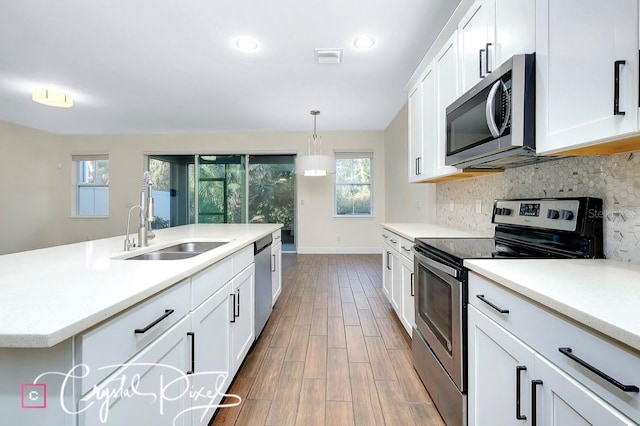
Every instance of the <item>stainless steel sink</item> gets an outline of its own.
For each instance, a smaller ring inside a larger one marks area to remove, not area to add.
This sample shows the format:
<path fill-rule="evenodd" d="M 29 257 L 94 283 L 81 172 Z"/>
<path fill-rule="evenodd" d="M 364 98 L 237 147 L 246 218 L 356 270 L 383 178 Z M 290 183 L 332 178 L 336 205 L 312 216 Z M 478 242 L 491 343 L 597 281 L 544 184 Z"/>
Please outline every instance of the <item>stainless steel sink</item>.
<path fill-rule="evenodd" d="M 125 260 L 177 260 L 190 258 L 221 246 L 227 244 L 225 241 L 203 242 L 197 241 L 199 242 L 186 242 L 167 247 L 128 258 Z"/>
<path fill-rule="evenodd" d="M 173 252 L 157 251 L 146 253 L 133 257 L 126 259 L 129 260 L 175 260 L 184 259 L 196 256 L 202 253 L 198 252 Z"/>

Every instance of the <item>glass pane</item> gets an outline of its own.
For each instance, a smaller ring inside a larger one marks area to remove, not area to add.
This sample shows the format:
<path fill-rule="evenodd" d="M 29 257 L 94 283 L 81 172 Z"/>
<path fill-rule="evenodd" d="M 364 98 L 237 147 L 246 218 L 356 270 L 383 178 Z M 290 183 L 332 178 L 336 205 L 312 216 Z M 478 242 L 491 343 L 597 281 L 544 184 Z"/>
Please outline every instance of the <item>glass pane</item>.
<path fill-rule="evenodd" d="M 205 219 L 207 223 L 244 223 L 246 221 L 244 208 L 245 178 L 244 155 L 232 155 L 230 156 L 204 156 L 200 158 L 199 171 L 198 199 L 199 203 L 199 215 L 214 214 L 221 215 L 222 219 L 216 219 L 212 222 L 213 219 Z"/>
<path fill-rule="evenodd" d="M 371 158 L 360 158 L 346 159 L 338 158 L 336 161 L 336 183 L 370 183 L 371 177 Z"/>
<path fill-rule="evenodd" d="M 152 224 L 152 229 L 160 229 L 170 227 L 171 211 L 171 192 L 170 181 L 171 165 L 169 162 L 151 158 L 149 161 L 149 169 L 151 173 L 153 185 L 152 196 L 154 200 L 154 214 L 155 218 Z"/>
<path fill-rule="evenodd" d="M 95 187 L 94 211 L 94 215 L 99 216 L 109 216 L 109 191 L 108 187 Z"/>
<path fill-rule="evenodd" d="M 450 353 L 452 349 L 451 347 L 452 335 L 452 290 L 449 284 L 427 269 L 420 265 L 419 270 L 419 278 L 420 288 L 418 306 L 418 313 L 432 331 L 436 337 Z"/>
<path fill-rule="evenodd" d="M 94 180 L 95 184 L 100 185 L 109 185 L 109 160 L 99 160 L 94 162 L 95 166 L 95 175 Z"/>
<path fill-rule="evenodd" d="M 77 178 L 78 184 L 93 184 L 95 175 L 95 161 L 78 161 L 77 164 Z"/>
<path fill-rule="evenodd" d="M 225 184 L 224 179 L 214 180 L 213 179 L 207 180 L 203 180 L 201 177 L 199 188 L 199 215 L 205 215 L 218 214 L 224 216 L 225 202 Z"/>
<path fill-rule="evenodd" d="M 370 185 L 336 185 L 336 211 L 337 215 L 371 215 L 371 190 Z"/>
<path fill-rule="evenodd" d="M 77 214 L 80 216 L 90 216 L 94 215 L 94 197 L 95 193 L 93 187 L 78 187 L 77 206 Z"/>

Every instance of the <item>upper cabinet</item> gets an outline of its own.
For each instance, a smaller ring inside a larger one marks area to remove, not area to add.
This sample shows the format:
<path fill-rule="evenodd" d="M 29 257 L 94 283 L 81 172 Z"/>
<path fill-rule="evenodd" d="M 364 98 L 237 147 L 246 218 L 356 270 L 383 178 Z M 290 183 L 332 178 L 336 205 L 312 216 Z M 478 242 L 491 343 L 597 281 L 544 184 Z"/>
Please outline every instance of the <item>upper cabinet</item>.
<path fill-rule="evenodd" d="M 528 0 L 478 0 L 470 8 L 458 25 L 460 60 L 461 67 L 460 72 L 461 94 L 464 93 L 499 66 L 515 54 L 530 53 L 535 52 L 535 2 Z"/>
<path fill-rule="evenodd" d="M 422 127 L 421 117 L 422 115 L 422 94 L 420 85 L 416 85 L 409 94 L 408 103 L 409 137 L 409 182 L 415 182 L 420 180 L 422 176 L 421 166 L 423 162 Z"/>
<path fill-rule="evenodd" d="M 541 154 L 553 153 L 635 133 L 638 129 L 638 0 L 617 0 L 614 8 L 610 3 L 593 0 L 536 0 L 536 48 L 537 76 L 536 134 L 537 152 Z"/>

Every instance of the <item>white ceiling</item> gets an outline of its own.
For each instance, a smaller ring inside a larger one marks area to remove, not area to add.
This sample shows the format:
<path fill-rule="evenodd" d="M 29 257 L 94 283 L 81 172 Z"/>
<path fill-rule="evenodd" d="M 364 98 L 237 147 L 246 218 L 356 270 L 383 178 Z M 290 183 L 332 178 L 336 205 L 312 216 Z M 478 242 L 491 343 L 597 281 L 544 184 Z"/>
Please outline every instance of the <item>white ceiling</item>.
<path fill-rule="evenodd" d="M 3 0 L 0 4 L 0 119 L 61 134 L 95 134 L 228 131 L 312 131 L 311 109 L 319 109 L 318 132 L 344 130 L 384 130 L 405 102 L 404 85 L 460 0 L 43 0 Z M 75 104 L 72 109 L 58 109 L 31 102 L 31 90 L 46 85 L 63 89 L 73 96 Z M 342 65 L 321 65 L 314 62 L 314 48 L 345 48 Z M 259 50 L 250 54 L 235 50 L 234 38 L 247 33 L 260 40 Z M 353 39 L 364 32 L 375 36 L 377 45 L 367 51 L 353 48 Z"/>

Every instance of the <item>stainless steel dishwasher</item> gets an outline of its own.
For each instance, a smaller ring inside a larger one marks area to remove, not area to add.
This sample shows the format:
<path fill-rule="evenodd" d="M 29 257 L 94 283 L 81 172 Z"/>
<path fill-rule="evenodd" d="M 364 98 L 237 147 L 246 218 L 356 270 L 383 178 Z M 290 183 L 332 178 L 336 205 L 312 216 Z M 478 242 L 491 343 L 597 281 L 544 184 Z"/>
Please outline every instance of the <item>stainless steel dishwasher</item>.
<path fill-rule="evenodd" d="M 271 262 L 271 255 L 272 235 L 270 234 L 258 240 L 254 244 L 255 282 L 255 339 L 257 340 L 263 329 L 272 311 L 272 285 Z"/>

